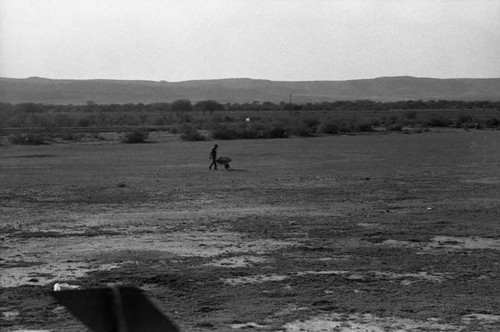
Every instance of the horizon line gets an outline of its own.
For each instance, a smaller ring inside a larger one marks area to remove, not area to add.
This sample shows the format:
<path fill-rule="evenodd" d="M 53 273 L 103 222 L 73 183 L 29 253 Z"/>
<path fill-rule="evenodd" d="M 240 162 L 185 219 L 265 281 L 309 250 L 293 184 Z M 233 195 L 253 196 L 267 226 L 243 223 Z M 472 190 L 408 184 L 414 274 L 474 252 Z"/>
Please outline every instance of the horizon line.
<path fill-rule="evenodd" d="M 335 82 L 358 81 L 369 80 L 397 78 L 423 79 L 442 80 L 465 80 L 472 79 L 477 80 L 500 79 L 500 77 L 470 77 L 448 78 L 441 78 L 422 76 L 400 75 L 394 76 L 381 76 L 369 78 L 346 79 L 340 80 L 333 79 L 303 80 L 276 80 L 260 78 L 240 77 L 213 78 L 209 79 L 192 79 L 176 81 L 145 79 L 128 79 L 106 78 L 52 78 L 39 76 L 19 77 L 12 77 L 0 76 L 0 79 L 27 80 L 33 80 L 38 79 L 42 80 L 77 81 L 125 81 L 136 82 L 140 81 L 145 82 L 168 83 L 181 83 L 190 82 L 213 81 L 244 80 L 278 82 L 287 82 L 291 83 L 298 82 Z"/>

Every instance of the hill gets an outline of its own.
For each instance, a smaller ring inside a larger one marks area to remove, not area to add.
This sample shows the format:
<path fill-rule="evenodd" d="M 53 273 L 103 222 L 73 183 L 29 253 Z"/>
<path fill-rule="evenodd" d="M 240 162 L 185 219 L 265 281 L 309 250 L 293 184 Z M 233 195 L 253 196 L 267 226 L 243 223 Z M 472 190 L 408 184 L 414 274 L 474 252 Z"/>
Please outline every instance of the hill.
<path fill-rule="evenodd" d="M 27 79 L 0 78 L 0 102 L 18 103 L 31 102 L 50 104 L 82 104 L 91 100 L 98 103 L 138 103 L 171 102 L 178 99 L 189 99 L 194 102 L 201 100 L 212 99 L 222 103 L 265 101 L 278 102 L 283 101 L 288 102 L 290 94 L 293 102 L 312 102 L 367 99 L 380 101 L 445 99 L 450 100 L 500 100 L 500 78 L 482 79 L 442 79 L 407 77 L 385 77 L 370 79 L 339 81 L 279 81 L 244 79 L 227 79 L 174 82 L 157 81 L 119 80 L 63 80 L 32 77 Z"/>

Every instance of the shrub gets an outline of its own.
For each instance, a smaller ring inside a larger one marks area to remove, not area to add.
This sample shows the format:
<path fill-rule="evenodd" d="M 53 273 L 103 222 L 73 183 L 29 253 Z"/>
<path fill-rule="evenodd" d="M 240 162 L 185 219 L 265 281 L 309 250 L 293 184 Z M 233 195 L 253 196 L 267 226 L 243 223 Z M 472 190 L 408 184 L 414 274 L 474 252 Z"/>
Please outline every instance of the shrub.
<path fill-rule="evenodd" d="M 326 134 L 329 134 L 334 135 L 339 133 L 339 128 L 337 124 L 333 123 L 327 123 L 322 126 L 321 131 L 322 132 Z"/>
<path fill-rule="evenodd" d="M 349 121 L 343 119 L 338 122 L 339 133 L 340 132 L 352 132 L 354 129 L 353 120 Z"/>
<path fill-rule="evenodd" d="M 78 120 L 78 126 L 83 127 L 89 127 L 91 124 L 91 120 L 88 118 L 82 118 Z"/>
<path fill-rule="evenodd" d="M 113 118 L 111 123 L 116 124 L 122 126 L 136 126 L 140 124 L 140 120 L 136 117 L 132 115 L 128 114 L 121 114 L 117 115 Z"/>
<path fill-rule="evenodd" d="M 230 140 L 239 138 L 238 132 L 233 128 L 228 126 L 217 126 L 212 132 L 212 137 L 215 139 L 226 140 Z"/>
<path fill-rule="evenodd" d="M 402 125 L 398 124 L 392 124 L 387 127 L 387 130 L 392 131 L 402 131 Z"/>
<path fill-rule="evenodd" d="M 240 126 L 240 127 L 225 125 L 218 125 L 212 132 L 212 137 L 215 139 L 225 140 L 240 139 L 272 138 L 284 138 L 288 137 L 288 132 L 284 128 L 280 127 L 265 127 L 261 125 L 259 126 Z"/>
<path fill-rule="evenodd" d="M 457 116 L 457 124 L 456 122 L 457 127 L 468 129 L 474 128 L 475 129 L 483 129 L 486 122 L 479 119 L 473 117 L 469 115 L 464 115 L 462 114 Z"/>
<path fill-rule="evenodd" d="M 463 114 L 461 114 L 457 116 L 457 126 L 461 126 L 462 124 L 469 123 L 473 123 L 473 119 L 472 116 Z"/>
<path fill-rule="evenodd" d="M 406 113 L 406 117 L 411 120 L 414 119 L 416 119 L 417 115 L 417 112 L 415 111 L 409 111 L 407 112 Z"/>
<path fill-rule="evenodd" d="M 449 119 L 439 116 L 433 115 L 427 122 L 426 124 L 429 126 L 434 127 L 447 127 L 451 125 L 451 121 Z"/>
<path fill-rule="evenodd" d="M 246 139 L 254 139 L 259 138 L 260 135 L 258 130 L 253 125 L 252 127 L 245 128 L 247 127 L 242 128 L 241 132 L 240 133 L 241 138 Z"/>
<path fill-rule="evenodd" d="M 224 122 L 223 116 L 220 114 L 215 114 L 210 117 L 210 122 L 214 124 L 218 124 Z"/>
<path fill-rule="evenodd" d="M 370 121 L 372 128 L 374 127 L 378 127 L 381 126 L 381 121 L 378 119 L 373 119 Z"/>
<path fill-rule="evenodd" d="M 94 139 L 104 140 L 104 138 L 101 134 L 100 132 L 96 131 L 95 131 L 91 133 L 90 137 Z"/>
<path fill-rule="evenodd" d="M 284 128 L 280 127 L 274 127 L 270 129 L 269 129 L 264 132 L 264 138 L 287 138 L 289 137 L 288 133 Z"/>
<path fill-rule="evenodd" d="M 393 116 L 390 116 L 388 120 L 390 122 L 388 123 L 394 124 L 398 122 L 399 122 L 399 117 L 395 115 L 391 115 Z"/>
<path fill-rule="evenodd" d="M 67 141 L 77 140 L 80 138 L 72 133 L 73 132 L 66 131 L 61 134 L 62 141 L 63 140 L 69 140 Z"/>
<path fill-rule="evenodd" d="M 181 128 L 178 127 L 180 126 L 174 125 L 176 126 L 172 126 L 168 127 L 168 131 L 173 134 L 179 134 L 181 132 Z"/>
<path fill-rule="evenodd" d="M 354 129 L 357 131 L 364 132 L 369 132 L 373 131 L 373 129 L 371 123 L 365 122 L 360 122 L 362 123 L 357 123 L 354 125 Z"/>
<path fill-rule="evenodd" d="M 179 123 L 183 124 L 187 123 L 191 123 L 192 121 L 192 117 L 188 114 L 181 114 L 179 117 Z"/>
<path fill-rule="evenodd" d="M 131 132 L 125 133 L 123 138 L 122 141 L 124 143 L 144 143 L 148 142 L 149 134 L 148 132 L 144 132 L 134 131 L 136 132 Z"/>
<path fill-rule="evenodd" d="M 191 125 L 185 125 L 182 130 L 181 139 L 187 141 L 203 141 L 207 138 L 203 135 Z"/>
<path fill-rule="evenodd" d="M 13 134 L 9 135 L 8 140 L 11 144 L 26 145 L 38 145 L 47 144 L 44 136 L 40 134 L 23 133 L 21 134 Z"/>
<path fill-rule="evenodd" d="M 292 134 L 303 137 L 309 137 L 314 136 L 314 128 L 309 127 L 305 125 L 300 125 L 291 129 Z"/>
<path fill-rule="evenodd" d="M 306 126 L 310 127 L 314 127 L 319 125 L 320 123 L 320 121 L 314 118 L 305 118 L 303 121 Z"/>
<path fill-rule="evenodd" d="M 500 119 L 496 118 L 489 118 L 485 121 L 485 125 L 488 127 L 499 127 L 500 125 Z"/>

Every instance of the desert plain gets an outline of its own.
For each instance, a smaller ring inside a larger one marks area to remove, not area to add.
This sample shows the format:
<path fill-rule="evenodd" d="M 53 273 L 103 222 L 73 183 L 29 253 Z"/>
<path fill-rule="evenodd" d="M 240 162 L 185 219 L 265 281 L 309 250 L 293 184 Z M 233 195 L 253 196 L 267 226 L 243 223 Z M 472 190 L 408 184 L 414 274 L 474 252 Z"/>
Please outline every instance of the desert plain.
<path fill-rule="evenodd" d="M 0 145 L 0 325 L 2 331 L 89 331 L 49 294 L 56 282 L 88 288 L 124 285 L 140 288 L 161 311 L 185 331 L 500 331 L 500 131 L 478 130 L 437 130 L 415 134 L 367 134 L 304 138 L 187 142 L 161 132 L 151 134 L 152 144 L 123 144 L 111 134 L 103 139 L 74 142 L 60 141 L 38 146 Z M 209 170 L 209 151 L 218 142 L 220 155 L 232 157 L 231 169 Z"/>

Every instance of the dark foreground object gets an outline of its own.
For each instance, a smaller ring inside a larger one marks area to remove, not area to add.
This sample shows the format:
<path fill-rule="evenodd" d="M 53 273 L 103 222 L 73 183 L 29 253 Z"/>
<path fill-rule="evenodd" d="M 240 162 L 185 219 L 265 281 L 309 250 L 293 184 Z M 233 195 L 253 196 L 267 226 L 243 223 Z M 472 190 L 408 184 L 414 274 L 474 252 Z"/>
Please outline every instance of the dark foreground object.
<path fill-rule="evenodd" d="M 217 158 L 216 162 L 221 165 L 225 167 L 225 169 L 229 169 L 230 168 L 230 164 L 229 164 L 232 160 L 231 158 L 227 157 L 220 157 L 218 158 Z"/>
<path fill-rule="evenodd" d="M 99 332 L 137 332 L 141 331 L 154 332 L 158 331 L 167 332 L 179 332 L 178 328 L 151 303 L 143 294 L 139 289 L 128 287 L 117 287 L 113 288 L 105 288 L 81 290 L 70 290 L 51 292 L 58 302 L 63 305 L 76 317 L 89 327 L 92 331 Z"/>

